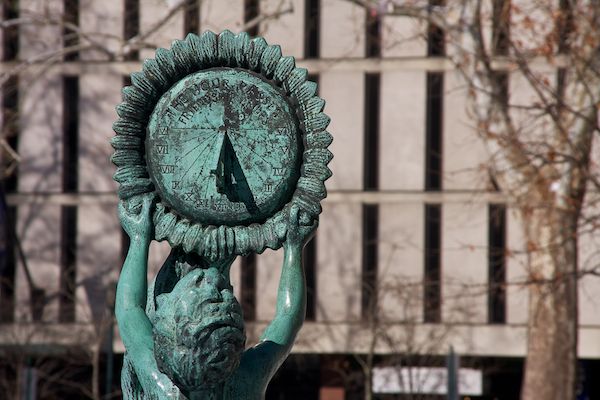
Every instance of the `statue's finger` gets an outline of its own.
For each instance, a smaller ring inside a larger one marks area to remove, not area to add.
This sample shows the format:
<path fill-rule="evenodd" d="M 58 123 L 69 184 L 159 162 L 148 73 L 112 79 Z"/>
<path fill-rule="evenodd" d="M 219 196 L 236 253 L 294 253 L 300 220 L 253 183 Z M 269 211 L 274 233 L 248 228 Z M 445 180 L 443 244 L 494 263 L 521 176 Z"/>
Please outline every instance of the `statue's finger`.
<path fill-rule="evenodd" d="M 217 239 L 218 248 L 219 252 L 219 258 L 223 258 L 225 256 L 226 250 L 225 226 L 221 225 L 218 230 Z"/>
<path fill-rule="evenodd" d="M 298 223 L 299 207 L 295 204 L 291 206 L 290 211 L 289 217 L 290 223 L 297 225 Z"/>
<path fill-rule="evenodd" d="M 211 257 L 215 258 L 218 257 L 218 250 L 219 246 L 218 237 L 218 229 L 216 229 L 211 232 L 211 238 L 210 242 L 211 246 Z"/>
<path fill-rule="evenodd" d="M 124 204 L 125 203 L 121 200 L 118 204 L 118 211 L 120 218 L 124 218 L 128 216 Z"/>

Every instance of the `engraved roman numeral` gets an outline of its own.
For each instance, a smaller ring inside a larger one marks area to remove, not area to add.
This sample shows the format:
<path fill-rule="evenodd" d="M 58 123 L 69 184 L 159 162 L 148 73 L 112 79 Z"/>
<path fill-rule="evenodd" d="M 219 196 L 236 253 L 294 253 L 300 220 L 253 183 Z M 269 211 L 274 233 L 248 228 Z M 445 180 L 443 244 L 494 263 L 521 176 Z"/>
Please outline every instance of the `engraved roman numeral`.
<path fill-rule="evenodd" d="M 172 189 L 181 189 L 181 181 L 172 181 Z"/>
<path fill-rule="evenodd" d="M 273 168 L 273 172 L 274 176 L 283 176 L 284 174 L 284 168 Z"/>
<path fill-rule="evenodd" d="M 269 193 L 273 191 L 273 184 L 271 182 L 267 182 L 264 184 L 263 191 Z"/>
<path fill-rule="evenodd" d="M 168 134 L 168 130 L 167 127 L 163 127 L 159 128 L 158 136 L 159 135 L 164 136 Z"/>
<path fill-rule="evenodd" d="M 164 174 L 170 174 L 174 173 L 174 165 L 159 165 L 159 171 Z"/>
<path fill-rule="evenodd" d="M 193 196 L 193 192 L 186 192 L 188 193 L 184 193 L 184 200 L 187 201 L 191 201 Z"/>
<path fill-rule="evenodd" d="M 160 154 L 167 154 L 169 153 L 168 149 L 168 145 L 156 145 L 157 153 Z"/>
<path fill-rule="evenodd" d="M 288 146 L 282 146 L 282 150 L 283 154 L 287 156 L 289 154 L 290 150 Z"/>

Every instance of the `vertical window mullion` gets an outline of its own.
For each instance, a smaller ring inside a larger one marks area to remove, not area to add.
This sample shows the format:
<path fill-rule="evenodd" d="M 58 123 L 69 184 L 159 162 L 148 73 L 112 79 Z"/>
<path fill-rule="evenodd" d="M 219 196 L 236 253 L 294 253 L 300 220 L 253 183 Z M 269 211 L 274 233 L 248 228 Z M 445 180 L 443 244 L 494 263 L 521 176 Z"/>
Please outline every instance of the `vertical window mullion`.
<path fill-rule="evenodd" d="M 245 0 L 244 5 L 244 23 L 248 23 L 258 17 L 260 12 L 260 0 Z M 259 26 L 258 24 L 253 27 L 247 30 L 248 34 L 253 37 L 258 35 L 259 30 Z"/>
<path fill-rule="evenodd" d="M 442 158 L 443 146 L 443 128 L 442 124 L 443 118 L 443 95 L 444 77 L 443 72 L 427 72 L 426 79 L 426 149 L 425 160 L 426 164 L 425 169 L 425 190 L 430 191 L 437 191 L 442 190 L 442 175 L 443 163 Z"/>
<path fill-rule="evenodd" d="M 4 254 L 0 271 L 0 323 L 7 323 L 14 322 L 15 300 L 15 284 L 16 264 L 15 253 L 16 249 L 15 236 L 15 230 L 17 218 L 17 211 L 16 207 L 3 204 L 4 210 L 4 222 L 3 226 L 4 232 Z"/>
<path fill-rule="evenodd" d="M 19 78 L 16 74 L 8 78 L 2 85 L 2 119 L 3 123 L 2 130 L 2 135 L 6 140 L 8 144 L 13 151 L 18 152 L 19 132 Z M 7 168 L 4 172 L 9 174 L 3 178 L 3 188 L 6 193 L 13 193 L 17 191 L 18 185 L 18 167 L 15 160 L 7 154 L 4 167 Z"/>
<path fill-rule="evenodd" d="M 380 86 L 380 74 L 376 73 L 369 73 L 365 75 L 365 86 L 364 145 L 364 171 L 363 182 L 364 190 L 370 191 L 373 190 L 378 190 L 379 184 L 378 180 L 379 170 L 379 130 Z"/>
<path fill-rule="evenodd" d="M 377 308 L 378 287 L 377 283 L 378 277 L 378 216 L 379 209 L 378 205 L 368 204 L 363 204 L 363 221 L 362 228 L 363 236 L 362 279 L 361 312 L 363 320 L 368 320 L 375 316 L 375 312 Z"/>
<path fill-rule="evenodd" d="M 184 12 L 184 35 L 189 33 L 193 33 L 198 34 L 200 29 L 200 17 L 199 13 L 200 11 L 200 7 L 199 0 L 185 0 L 186 4 Z"/>
<path fill-rule="evenodd" d="M 3 61 L 10 61 L 18 59 L 19 45 L 19 25 L 17 24 L 3 29 L 2 45 L 3 51 L 2 57 Z M 2 9 L 2 17 L 4 21 L 16 19 L 19 17 L 19 0 L 3 0 L 1 5 Z"/>
<path fill-rule="evenodd" d="M 79 0 L 64 0 L 63 5 L 64 6 L 63 15 L 65 26 L 63 30 L 63 48 L 70 48 L 79 45 L 79 35 L 72 27 L 66 26 L 69 25 L 79 26 Z M 69 50 L 63 57 L 64 61 L 75 61 L 79 59 L 79 51 L 75 50 Z"/>
<path fill-rule="evenodd" d="M 365 25 L 366 29 L 365 36 L 365 53 L 366 57 L 373 58 L 381 57 L 381 16 L 377 9 L 373 7 L 366 7 L 366 18 Z"/>
<path fill-rule="evenodd" d="M 18 187 L 18 173 L 16 161 L 7 156 L 3 170 L 6 175 L 2 177 L 2 201 L 4 246 L 4 255 L 1 260 L 0 271 L 0 323 L 7 323 L 14 322 L 15 300 L 16 256 L 16 238 L 17 206 L 7 206 L 5 195 L 16 192 Z M 17 74 L 7 77 L 1 88 L 1 109 L 3 125 L 2 130 L 2 136 L 13 151 L 18 152 L 19 130 L 18 126 L 19 116 L 19 78 Z M 19 25 L 14 25 L 3 30 L 2 45 L 2 61 L 13 61 L 18 59 L 19 47 Z M 13 20 L 19 17 L 19 0 L 3 0 L 1 7 L 3 21 Z"/>
<path fill-rule="evenodd" d="M 77 247 L 77 206 L 62 205 L 61 212 L 60 262 L 61 266 L 60 275 L 59 322 L 75 322 L 76 271 Z M 63 193 L 76 193 L 78 189 L 79 103 L 79 78 L 75 76 L 63 76 L 63 140 L 62 187 Z"/>
<path fill-rule="evenodd" d="M 375 317 L 378 297 L 378 241 L 379 219 L 379 204 L 363 204 L 362 211 L 362 280 L 361 303 L 361 312 L 363 319 L 368 320 Z M 377 191 L 379 187 L 379 121 L 380 99 L 380 73 L 369 73 L 365 75 L 364 144 L 364 175 L 363 186 L 365 191 Z"/>
<path fill-rule="evenodd" d="M 304 52 L 305 58 L 319 58 L 320 54 L 320 0 L 305 0 L 305 31 Z"/>
<path fill-rule="evenodd" d="M 506 271 L 505 256 L 506 234 L 506 207 L 502 204 L 490 204 L 488 208 L 488 284 L 489 288 L 488 303 L 488 322 L 491 323 L 501 324 L 506 322 Z"/>
<path fill-rule="evenodd" d="M 123 32 L 123 39 L 128 40 L 138 35 L 140 28 L 140 23 L 139 0 L 124 0 L 124 9 Z M 129 61 L 137 60 L 139 57 L 139 50 L 133 50 L 126 54 L 124 58 Z"/>
<path fill-rule="evenodd" d="M 61 258 L 60 285 L 59 308 L 59 322 L 67 323 L 75 321 L 75 316 L 76 274 L 77 243 L 77 206 L 62 206 L 61 213 Z"/>
<path fill-rule="evenodd" d="M 257 273 L 256 266 L 256 254 L 253 253 L 241 258 L 241 303 L 244 319 L 248 321 L 252 321 L 256 319 L 256 277 Z"/>
<path fill-rule="evenodd" d="M 441 204 L 425 204 L 425 210 L 424 267 L 424 300 L 423 304 L 424 310 L 424 321 L 427 323 L 437 323 L 441 322 Z"/>
<path fill-rule="evenodd" d="M 317 237 L 315 236 L 307 243 L 303 250 L 303 260 L 306 282 L 307 295 L 306 314 L 306 321 L 314 321 L 316 318 L 317 290 L 316 278 L 317 262 L 316 256 L 317 252 Z"/>
<path fill-rule="evenodd" d="M 427 53 L 428 57 L 436 57 L 445 56 L 445 36 L 444 32 L 442 28 L 434 24 L 430 23 L 428 27 L 427 42 Z M 443 6 L 446 2 L 443 0 L 429 0 L 429 7 L 436 7 Z"/>
<path fill-rule="evenodd" d="M 511 8 L 510 0 L 492 0 L 492 16 L 493 14 L 492 23 L 492 50 L 494 55 L 508 55 L 510 39 L 510 6 Z"/>

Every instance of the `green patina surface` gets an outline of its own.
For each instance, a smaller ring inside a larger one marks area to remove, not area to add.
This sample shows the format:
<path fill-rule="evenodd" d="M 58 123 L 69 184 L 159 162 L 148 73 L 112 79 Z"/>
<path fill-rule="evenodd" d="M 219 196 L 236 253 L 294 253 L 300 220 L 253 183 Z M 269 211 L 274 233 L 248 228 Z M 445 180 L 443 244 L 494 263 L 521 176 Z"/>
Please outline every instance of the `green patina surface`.
<path fill-rule="evenodd" d="M 251 71 L 229 68 L 217 68 L 193 74 L 183 79 L 162 96 L 150 118 L 146 152 L 150 175 L 164 202 L 191 221 L 207 224 L 224 224 L 232 226 L 263 221 L 280 209 L 290 200 L 299 175 L 299 160 L 302 148 L 297 117 L 282 92 L 275 86 Z"/>
<path fill-rule="evenodd" d="M 132 241 L 118 283 L 116 303 L 117 320 L 126 351 L 122 380 L 124 399 L 262 399 L 270 379 L 288 355 L 304 319 L 306 292 L 301 250 L 317 228 L 321 201 L 326 195 L 324 181 L 332 175 L 326 166 L 332 156 L 327 149 L 332 139 L 326 129 L 329 119 L 322 112 L 325 102 L 316 95 L 316 84 L 306 81 L 306 70 L 295 67 L 293 57 L 282 57 L 278 46 L 270 46 L 261 38 L 250 40 L 249 35 L 227 32 L 188 36 L 185 41 L 175 41 L 171 49 L 157 49 L 156 60 L 145 60 L 143 72 L 132 74 L 132 86 L 123 89 L 123 102 L 116 108 L 120 118 L 113 126 L 117 135 L 110 141 L 115 149 L 112 159 L 116 166 L 115 180 L 119 182 L 119 218 Z M 242 312 L 230 282 L 229 269 L 236 256 L 284 246 L 284 254 L 275 315 L 256 346 L 247 349 Z M 152 240 L 168 240 L 173 250 L 151 284 L 147 282 L 149 245 Z"/>

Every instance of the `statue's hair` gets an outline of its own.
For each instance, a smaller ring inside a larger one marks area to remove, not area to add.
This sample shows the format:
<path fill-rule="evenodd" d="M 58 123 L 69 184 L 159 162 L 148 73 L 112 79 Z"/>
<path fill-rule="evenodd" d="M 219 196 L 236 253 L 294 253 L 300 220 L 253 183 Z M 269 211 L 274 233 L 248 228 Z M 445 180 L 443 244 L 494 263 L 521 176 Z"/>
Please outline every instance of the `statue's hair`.
<path fill-rule="evenodd" d="M 159 295 L 157 299 L 157 308 L 153 320 L 154 352 L 159 370 L 166 374 L 181 390 L 192 391 L 214 387 L 232 375 L 239 365 L 246 339 L 239 305 L 230 290 L 223 291 L 223 302 L 219 303 L 201 304 L 199 297 L 194 295 L 193 290 L 181 291 L 176 289 L 172 292 Z M 202 271 L 192 271 L 181 280 L 176 286 L 189 284 L 190 278 L 199 281 L 204 278 Z"/>

